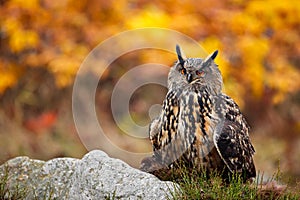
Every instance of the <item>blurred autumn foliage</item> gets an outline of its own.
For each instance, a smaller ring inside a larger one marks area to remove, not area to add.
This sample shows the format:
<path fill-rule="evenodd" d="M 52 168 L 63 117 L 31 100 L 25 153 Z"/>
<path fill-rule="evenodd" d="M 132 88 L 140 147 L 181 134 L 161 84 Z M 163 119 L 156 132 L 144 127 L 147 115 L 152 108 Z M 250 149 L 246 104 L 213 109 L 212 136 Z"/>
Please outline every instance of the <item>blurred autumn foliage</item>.
<path fill-rule="evenodd" d="M 253 128 L 253 140 L 258 153 L 257 162 L 260 169 L 273 170 L 279 160 L 286 172 L 300 176 L 300 108 L 300 2 L 292 0 L 282 1 L 278 0 L 252 1 L 243 0 L 179 1 L 135 1 L 85 0 L 81 1 L 67 0 L 54 1 L 48 0 L 0 0 L 0 96 L 1 106 L 0 111 L 1 139 L 1 160 L 21 154 L 27 154 L 45 158 L 63 155 L 80 156 L 85 151 L 78 140 L 72 120 L 71 107 L 71 93 L 72 85 L 78 69 L 89 52 L 101 42 L 113 35 L 129 29 L 152 27 L 168 28 L 184 33 L 197 41 L 209 52 L 219 48 L 220 54 L 216 60 L 223 74 L 226 93 L 233 97 L 241 107 Z M 120 61 L 129 63 L 135 60 L 148 61 L 144 56 L 136 55 Z M 117 69 L 107 77 L 107 83 L 116 76 Z M 21 133 L 16 136 L 11 133 L 17 126 Z M 169 65 L 170 56 L 159 60 Z M 40 136 L 45 130 L 48 136 Z"/>

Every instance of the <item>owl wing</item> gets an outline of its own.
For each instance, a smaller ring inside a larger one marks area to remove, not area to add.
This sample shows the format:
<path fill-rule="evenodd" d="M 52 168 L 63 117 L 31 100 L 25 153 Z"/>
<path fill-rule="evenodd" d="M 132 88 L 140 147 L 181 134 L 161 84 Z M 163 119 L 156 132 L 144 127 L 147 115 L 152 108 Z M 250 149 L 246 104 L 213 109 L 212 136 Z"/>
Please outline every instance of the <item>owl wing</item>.
<path fill-rule="evenodd" d="M 238 105 L 229 97 L 225 95 L 221 95 L 217 101 L 217 111 L 221 111 L 223 119 L 219 122 L 214 135 L 214 142 L 217 150 L 220 156 L 231 172 L 238 172 L 247 178 L 254 177 L 256 176 L 256 172 L 254 163 L 252 157 L 255 151 L 251 143 L 249 136 L 249 127 L 245 119 L 239 109 Z"/>
<path fill-rule="evenodd" d="M 177 145 L 175 144 L 177 131 L 178 121 L 178 116 L 179 112 L 178 101 L 177 94 L 178 96 L 178 90 L 177 92 L 170 90 L 167 94 L 165 99 L 163 103 L 162 110 L 159 117 L 154 120 L 149 127 L 149 134 L 150 140 L 153 146 L 154 155 L 158 162 L 161 162 L 166 165 L 171 163 L 176 160 L 176 156 L 174 156 L 174 151 Z"/>

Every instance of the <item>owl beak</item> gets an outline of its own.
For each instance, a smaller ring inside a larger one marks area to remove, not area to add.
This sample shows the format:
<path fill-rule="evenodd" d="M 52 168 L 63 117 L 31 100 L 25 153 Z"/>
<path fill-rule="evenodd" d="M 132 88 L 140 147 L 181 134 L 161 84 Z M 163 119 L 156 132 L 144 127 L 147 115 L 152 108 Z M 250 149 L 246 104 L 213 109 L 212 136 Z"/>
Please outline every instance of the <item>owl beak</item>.
<path fill-rule="evenodd" d="M 191 74 L 187 74 L 187 78 L 186 76 L 188 83 L 191 83 L 193 80 L 193 75 Z"/>

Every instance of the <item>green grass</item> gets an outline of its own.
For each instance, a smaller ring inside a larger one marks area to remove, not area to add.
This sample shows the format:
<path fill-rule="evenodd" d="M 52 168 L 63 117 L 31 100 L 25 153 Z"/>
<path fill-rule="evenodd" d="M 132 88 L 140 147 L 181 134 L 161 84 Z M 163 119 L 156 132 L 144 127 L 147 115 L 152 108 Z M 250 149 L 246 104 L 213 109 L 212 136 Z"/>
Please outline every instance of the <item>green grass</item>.
<path fill-rule="evenodd" d="M 217 173 L 212 173 L 208 176 L 204 173 L 202 174 L 195 172 L 188 171 L 183 169 L 181 173 L 180 181 L 177 181 L 181 188 L 181 190 L 176 190 L 172 197 L 174 199 L 222 199 L 226 200 L 255 199 L 271 199 L 286 200 L 284 199 L 299 200 L 300 198 L 300 194 L 293 192 L 288 188 L 280 191 L 275 189 L 265 188 L 267 183 L 277 183 L 274 177 L 267 182 L 262 184 L 262 177 L 258 176 L 257 180 L 252 183 L 248 182 L 244 183 L 240 176 L 232 175 L 228 183 L 224 182 Z"/>

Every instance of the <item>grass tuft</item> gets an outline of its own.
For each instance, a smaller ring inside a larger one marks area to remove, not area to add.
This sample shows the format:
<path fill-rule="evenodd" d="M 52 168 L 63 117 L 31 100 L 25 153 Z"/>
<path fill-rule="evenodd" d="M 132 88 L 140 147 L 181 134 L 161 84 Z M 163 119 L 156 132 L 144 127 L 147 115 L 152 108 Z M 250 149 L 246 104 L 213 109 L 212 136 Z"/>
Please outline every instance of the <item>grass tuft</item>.
<path fill-rule="evenodd" d="M 268 199 L 285 200 L 283 199 L 300 200 L 300 193 L 293 192 L 284 186 L 279 184 L 276 179 L 279 177 L 279 172 L 272 178 L 266 182 L 262 182 L 262 177 L 258 176 L 257 180 L 251 183 L 250 181 L 246 182 L 237 174 L 231 176 L 230 180 L 228 182 L 224 182 L 219 173 L 211 173 L 207 176 L 206 173 L 198 173 L 197 171 L 193 171 L 187 170 L 183 168 L 181 171 L 181 178 L 177 181 L 181 188 L 176 190 L 172 197 L 174 199 L 219 199 L 232 200 L 247 199 Z"/>

